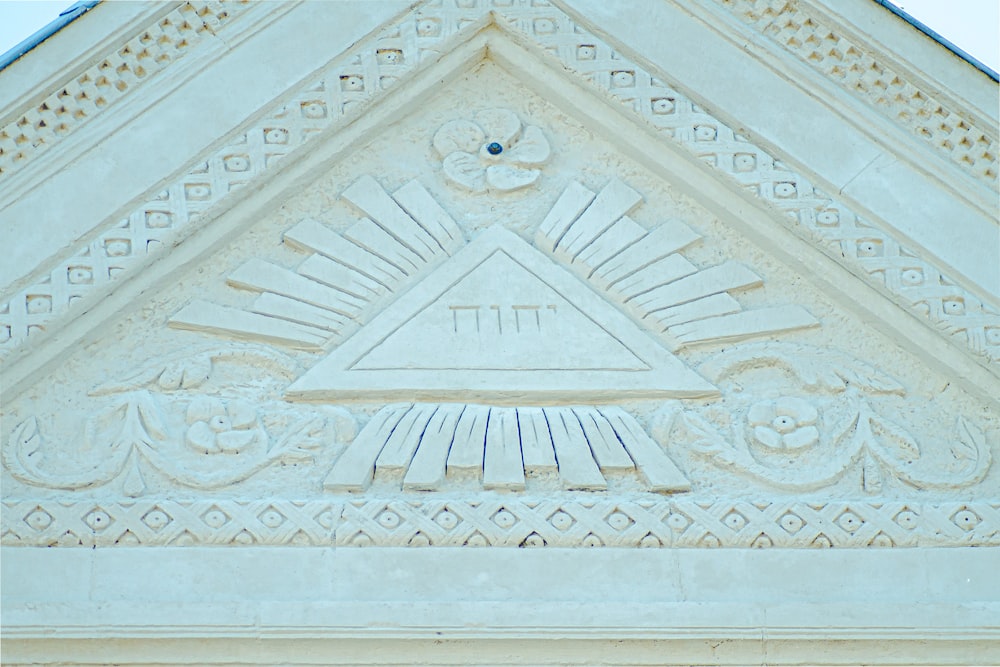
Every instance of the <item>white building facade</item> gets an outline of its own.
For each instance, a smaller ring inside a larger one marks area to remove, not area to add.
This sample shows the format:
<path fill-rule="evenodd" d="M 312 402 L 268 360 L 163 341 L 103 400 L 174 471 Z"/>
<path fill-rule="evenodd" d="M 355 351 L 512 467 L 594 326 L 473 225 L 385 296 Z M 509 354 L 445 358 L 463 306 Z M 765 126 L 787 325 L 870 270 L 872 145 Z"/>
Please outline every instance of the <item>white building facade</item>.
<path fill-rule="evenodd" d="M 0 165 L 2 441 L 3 657 L 5 664 L 989 664 L 1000 651 L 1000 471 L 1000 257 L 997 80 L 872 1 L 857 0 L 658 0 L 631 4 L 583 0 L 465 0 L 244 3 L 194 1 L 99 4 L 0 73 Z"/>

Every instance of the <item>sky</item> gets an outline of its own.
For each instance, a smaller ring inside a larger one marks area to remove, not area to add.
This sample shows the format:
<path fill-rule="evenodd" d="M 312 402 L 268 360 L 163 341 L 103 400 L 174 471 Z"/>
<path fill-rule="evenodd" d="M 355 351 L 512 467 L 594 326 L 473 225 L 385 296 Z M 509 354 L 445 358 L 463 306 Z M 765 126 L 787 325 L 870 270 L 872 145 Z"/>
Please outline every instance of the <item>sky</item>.
<path fill-rule="evenodd" d="M 892 0 L 895 4 L 995 71 L 1000 70 L 1000 0 Z M 73 0 L 0 0 L 0 54 L 4 53 L 37 30 L 58 17 L 59 13 L 73 4 Z"/>

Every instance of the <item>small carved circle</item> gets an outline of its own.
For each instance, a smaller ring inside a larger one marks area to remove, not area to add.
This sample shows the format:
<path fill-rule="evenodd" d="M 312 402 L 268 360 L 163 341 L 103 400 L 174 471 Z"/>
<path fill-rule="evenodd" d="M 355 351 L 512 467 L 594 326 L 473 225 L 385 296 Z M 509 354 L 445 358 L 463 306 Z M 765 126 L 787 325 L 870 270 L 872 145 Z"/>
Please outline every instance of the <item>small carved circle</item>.
<path fill-rule="evenodd" d="M 276 510 L 272 508 L 267 510 L 260 515 L 260 520 L 267 528 L 276 528 L 284 522 L 284 516 Z"/>
<path fill-rule="evenodd" d="M 747 153 L 741 153 L 734 156 L 734 169 L 739 172 L 746 172 L 753 171 L 756 167 L 756 158 L 753 154 Z"/>
<path fill-rule="evenodd" d="M 211 195 L 211 188 L 206 184 L 189 184 L 185 186 L 185 195 L 188 199 L 195 200 L 207 200 Z"/>
<path fill-rule="evenodd" d="M 684 515 L 676 512 L 671 514 L 667 517 L 666 522 L 670 528 L 676 532 L 680 532 L 686 529 L 689 524 L 689 519 Z"/>
<path fill-rule="evenodd" d="M 153 228 L 158 229 L 170 227 L 171 223 L 171 218 L 170 214 L 162 211 L 150 211 L 146 213 L 146 226 L 149 228 Z"/>
<path fill-rule="evenodd" d="M 611 78 L 613 87 L 621 88 L 632 87 L 635 83 L 635 75 L 633 71 L 623 70 L 612 72 Z"/>
<path fill-rule="evenodd" d="M 745 518 L 740 513 L 733 511 L 728 514 L 723 518 L 723 522 L 726 526 L 735 531 L 741 530 L 747 523 Z"/>
<path fill-rule="evenodd" d="M 100 531 L 106 528 L 111 522 L 110 516 L 102 510 L 98 510 L 91 511 L 84 519 L 86 524 L 94 531 Z"/>
<path fill-rule="evenodd" d="M 965 311 L 965 307 L 964 300 L 960 298 L 951 298 L 943 300 L 942 305 L 944 313 L 948 315 L 962 315 Z"/>
<path fill-rule="evenodd" d="M 798 516 L 792 513 L 789 513 L 782 516 L 779 520 L 779 524 L 784 530 L 790 534 L 794 534 L 802 528 L 804 524 L 803 520 Z"/>
<path fill-rule="evenodd" d="M 653 113 L 659 115 L 666 115 L 674 112 L 675 108 L 675 100 L 668 98 L 656 98 L 651 101 L 651 108 Z"/>
<path fill-rule="evenodd" d="M 869 240 L 863 240 L 858 242 L 857 247 L 858 256 L 863 257 L 874 257 L 882 255 L 882 245 L 880 241 L 868 239 Z"/>
<path fill-rule="evenodd" d="M 50 312 L 52 307 L 52 302 L 50 297 L 43 295 L 28 295 L 26 298 L 26 309 L 29 314 L 37 314 Z"/>
<path fill-rule="evenodd" d="M 752 548 L 769 548 L 773 546 L 773 542 L 770 537 L 765 534 L 761 534 L 755 539 L 751 545 Z"/>
<path fill-rule="evenodd" d="M 967 509 L 963 509 L 956 513 L 953 517 L 953 522 L 960 528 L 967 531 L 970 531 L 976 527 L 980 521 L 980 518 L 973 512 Z"/>
<path fill-rule="evenodd" d="M 593 45 L 586 44 L 577 46 L 577 60 L 594 60 L 596 57 L 596 47 Z"/>
<path fill-rule="evenodd" d="M 833 209 L 830 209 L 819 212 L 817 215 L 817 223 L 822 226 L 836 226 L 839 222 L 839 212 Z"/>
<path fill-rule="evenodd" d="M 380 49 L 376 52 L 378 64 L 383 65 L 396 65 L 402 63 L 403 59 L 402 51 L 395 49 Z"/>
<path fill-rule="evenodd" d="M 603 546 L 603 544 L 599 537 L 591 533 L 583 538 L 582 545 L 585 547 L 598 547 Z"/>
<path fill-rule="evenodd" d="M 990 327 L 985 330 L 985 336 L 987 344 L 992 345 L 1000 345 L 1000 327 Z"/>
<path fill-rule="evenodd" d="M 552 515 L 549 521 L 553 526 L 559 530 L 566 530 L 572 525 L 573 521 L 572 517 L 564 511 L 559 511 Z"/>
<path fill-rule="evenodd" d="M 607 519 L 607 523 L 616 530 L 623 530 L 629 526 L 632 522 L 629 516 L 622 512 L 618 511 L 611 514 Z"/>
<path fill-rule="evenodd" d="M 232 428 L 232 423 L 230 418 L 226 415 L 214 415 L 209 419 L 208 424 L 211 429 L 217 433 L 227 431 Z"/>
<path fill-rule="evenodd" d="M 289 135 L 286 129 L 280 128 L 270 128 L 264 130 L 264 139 L 266 144 L 286 144 L 288 141 Z"/>
<path fill-rule="evenodd" d="M 796 425 L 796 421 L 792 417 L 784 415 L 780 415 L 771 422 L 775 430 L 782 434 L 788 433 L 795 429 Z"/>
<path fill-rule="evenodd" d="M 209 511 L 202 517 L 205 524 L 212 528 L 218 528 L 224 525 L 228 520 L 227 515 L 219 509 L 214 509 Z"/>
<path fill-rule="evenodd" d="M 496 142 L 490 142 L 486 147 L 487 152 L 492 155 L 498 155 L 504 151 L 503 147 L 500 143 Z"/>
<path fill-rule="evenodd" d="M 556 32 L 556 25 L 553 20 L 546 18 L 539 18 L 534 21 L 534 31 L 538 34 L 550 34 Z"/>
<path fill-rule="evenodd" d="M 506 529 L 512 527 L 517 521 L 516 517 L 510 512 L 504 509 L 500 509 L 493 517 L 493 521 L 501 528 Z"/>
<path fill-rule="evenodd" d="M 158 509 L 154 509 L 144 515 L 142 519 L 143 522 L 152 529 L 156 531 L 160 530 L 170 522 L 170 517 L 164 512 Z"/>
<path fill-rule="evenodd" d="M 250 161 L 245 156 L 237 155 L 227 157 L 224 161 L 225 169 L 230 172 L 244 172 L 248 170 L 250 166 Z"/>
<path fill-rule="evenodd" d="M 446 530 L 450 530 L 456 527 L 459 522 L 458 516 L 449 510 L 443 510 L 437 514 L 434 519 L 436 523 Z"/>
<path fill-rule="evenodd" d="M 721 546 L 721 542 L 718 537 L 710 533 L 704 536 L 700 542 L 702 546 L 710 548 L 716 548 Z"/>
<path fill-rule="evenodd" d="M 700 125 L 695 127 L 694 132 L 695 139 L 698 141 L 712 141 L 716 139 L 717 131 L 715 127 L 707 125 Z"/>
<path fill-rule="evenodd" d="M 131 245 L 129 241 L 124 239 L 116 239 L 106 241 L 105 246 L 105 251 L 108 257 L 121 257 L 129 255 L 131 250 Z"/>
<path fill-rule="evenodd" d="M 919 269 L 910 268 L 901 272 L 901 280 L 904 284 L 913 286 L 921 284 L 923 281 L 923 272 Z"/>
<path fill-rule="evenodd" d="M 303 117 L 311 119 L 320 119 L 326 117 L 326 107 L 322 102 L 316 101 L 306 102 L 301 105 L 301 110 Z"/>
<path fill-rule="evenodd" d="M 896 523 L 906 530 L 912 530 L 917 527 L 918 519 L 917 514 L 909 510 L 903 510 L 896 515 L 895 518 Z"/>
<path fill-rule="evenodd" d="M 72 285 L 85 285 L 94 281 L 94 272 L 85 266 L 71 266 L 66 271 L 66 278 Z"/>
<path fill-rule="evenodd" d="M 392 529 L 396 527 L 400 524 L 401 520 L 398 514 L 390 510 L 386 510 L 378 515 L 377 520 L 380 525 L 388 529 Z"/>
<path fill-rule="evenodd" d="M 51 525 L 53 518 L 46 512 L 39 507 L 25 517 L 24 521 L 32 528 L 38 531 L 42 531 Z"/>
<path fill-rule="evenodd" d="M 846 512 L 841 515 L 837 521 L 838 525 L 844 530 L 849 533 L 852 533 L 859 529 L 864 523 L 860 517 L 850 512 Z"/>
<path fill-rule="evenodd" d="M 341 89 L 345 91 L 360 91 L 364 90 L 364 82 L 362 76 L 352 75 L 340 76 L 341 85 Z"/>
<path fill-rule="evenodd" d="M 775 196 L 782 198 L 788 198 L 793 197 L 796 193 L 796 187 L 794 183 L 788 182 L 780 182 L 774 184 L 774 190 Z"/>
<path fill-rule="evenodd" d="M 424 37 L 434 36 L 438 34 L 439 30 L 439 24 L 433 19 L 422 19 L 417 22 L 417 32 L 419 36 Z"/>

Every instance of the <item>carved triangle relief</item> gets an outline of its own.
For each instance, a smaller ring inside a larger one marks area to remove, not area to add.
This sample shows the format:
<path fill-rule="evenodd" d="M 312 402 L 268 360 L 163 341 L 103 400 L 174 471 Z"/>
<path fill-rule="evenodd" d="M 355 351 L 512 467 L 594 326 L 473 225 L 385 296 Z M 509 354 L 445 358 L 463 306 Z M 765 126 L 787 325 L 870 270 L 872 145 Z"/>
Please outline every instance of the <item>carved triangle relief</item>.
<path fill-rule="evenodd" d="M 512 113 L 485 105 L 464 112 L 444 103 L 399 128 L 389 128 L 380 147 L 294 197 L 288 214 L 276 212 L 219 258 L 210 271 L 156 304 L 157 322 L 130 324 L 174 351 L 88 390 L 94 408 L 83 429 L 20 405 L 3 451 L 4 472 L 19 486 L 4 508 L 5 543 L 259 544 L 593 546 L 854 546 L 995 543 L 1000 516 L 991 502 L 969 500 L 970 489 L 994 491 L 991 435 L 996 425 L 979 403 L 953 391 L 932 399 L 931 382 L 910 368 L 905 382 L 847 354 L 837 336 L 869 331 L 783 273 L 765 252 L 740 251 L 745 242 L 681 196 L 665 201 L 668 189 L 609 149 L 591 164 L 584 132 L 532 99 Z M 858 355 L 889 368 L 902 357 L 883 342 L 865 342 Z M 465 100 L 478 85 L 500 89 L 512 81 L 488 68 L 463 83 Z M 394 174 L 385 147 L 391 140 L 412 143 Z M 86 436 L 77 448 L 72 427 Z"/>

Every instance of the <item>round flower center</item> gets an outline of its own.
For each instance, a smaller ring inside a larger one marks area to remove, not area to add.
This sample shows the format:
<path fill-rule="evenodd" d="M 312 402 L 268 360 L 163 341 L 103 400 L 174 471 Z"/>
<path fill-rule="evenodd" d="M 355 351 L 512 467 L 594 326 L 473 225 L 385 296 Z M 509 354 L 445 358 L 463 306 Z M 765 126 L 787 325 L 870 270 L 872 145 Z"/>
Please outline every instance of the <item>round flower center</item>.
<path fill-rule="evenodd" d="M 487 152 L 492 155 L 498 155 L 503 151 L 503 147 L 500 143 L 496 142 L 490 142 L 486 147 Z"/>
<path fill-rule="evenodd" d="M 780 433 L 787 433 L 795 429 L 796 421 L 791 416 L 779 415 L 772 422 L 774 429 Z"/>

